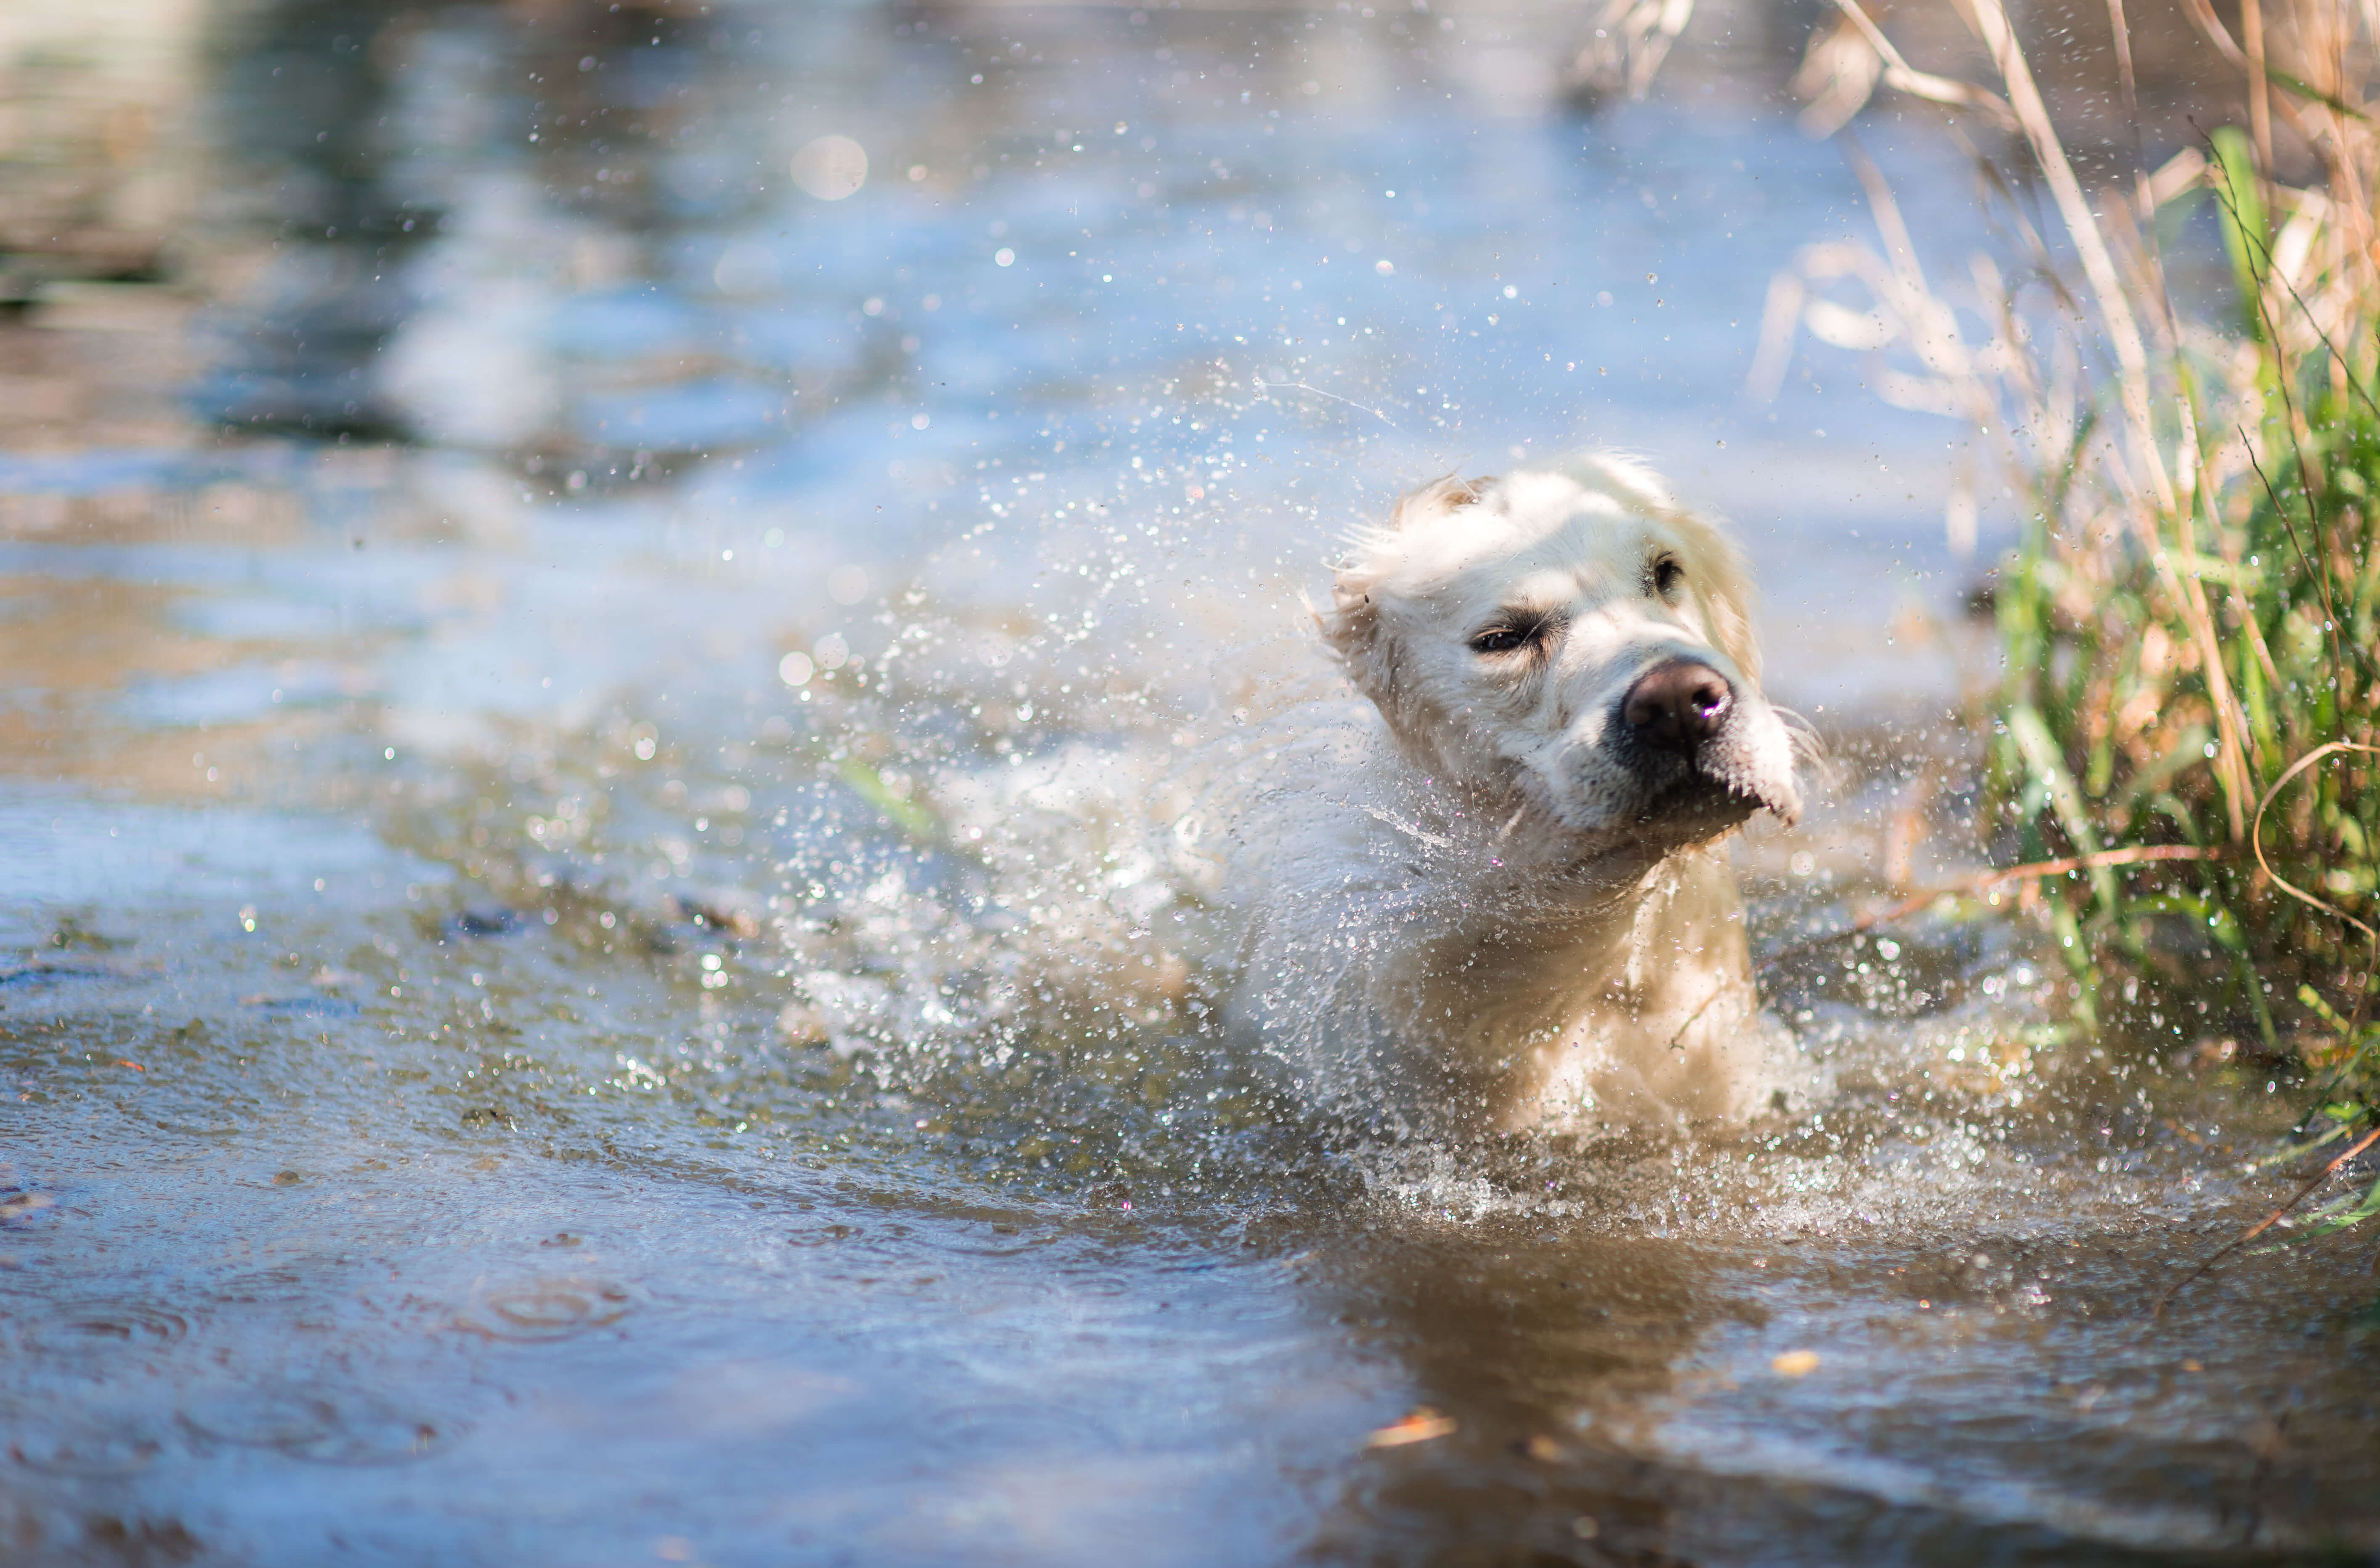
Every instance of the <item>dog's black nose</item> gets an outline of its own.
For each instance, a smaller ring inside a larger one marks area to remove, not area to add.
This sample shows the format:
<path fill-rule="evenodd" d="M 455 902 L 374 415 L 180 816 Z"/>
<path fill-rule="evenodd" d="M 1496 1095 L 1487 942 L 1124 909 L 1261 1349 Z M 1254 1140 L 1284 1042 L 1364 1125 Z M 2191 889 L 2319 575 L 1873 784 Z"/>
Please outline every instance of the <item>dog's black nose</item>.
<path fill-rule="evenodd" d="M 1621 705 L 1621 718 L 1640 742 L 1662 749 L 1690 752 L 1718 730 L 1732 703 L 1732 691 L 1727 679 L 1712 666 L 1686 659 L 1671 659 L 1653 666 L 1630 687 Z"/>

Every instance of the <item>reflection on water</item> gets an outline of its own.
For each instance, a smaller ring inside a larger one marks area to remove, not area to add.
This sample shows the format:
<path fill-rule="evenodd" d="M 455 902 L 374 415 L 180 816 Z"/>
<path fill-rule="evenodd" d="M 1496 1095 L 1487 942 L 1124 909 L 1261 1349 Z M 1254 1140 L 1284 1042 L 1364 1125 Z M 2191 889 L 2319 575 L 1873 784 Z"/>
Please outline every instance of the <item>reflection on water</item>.
<path fill-rule="evenodd" d="M 1862 223 L 1857 187 L 1775 97 L 1815 19 L 1791 7 L 1705 11 L 1655 101 L 1581 117 L 1561 98 L 1583 23 L 1564 10 L 252 5 L 118 4 L 7 19 L 0 451 L 0 1541 L 26 1562 L 2075 1561 L 2375 1550 L 2370 1322 L 2337 1315 L 2372 1294 L 2355 1246 L 2231 1264 L 2150 1331 L 2144 1303 L 2271 1190 L 2240 1162 L 2290 1108 L 2234 1069 L 2128 1064 L 2056 1036 L 2050 966 L 2015 928 L 1914 928 L 1891 940 L 1784 951 L 1882 883 L 1922 884 L 1960 854 L 1961 752 L 1918 723 L 1949 692 L 1963 566 L 1943 542 L 1942 492 L 1967 458 L 1937 423 L 1876 409 L 1850 362 L 1803 364 L 1773 406 L 1739 395 L 1768 277 L 1802 245 Z M 1332 538 L 1412 479 L 1590 440 L 1637 446 L 1746 531 L 1787 695 L 1846 721 L 1847 783 L 1804 828 L 1742 845 L 1779 1011 L 1830 1088 L 1819 1112 L 1706 1146 L 1360 1148 L 1314 1126 L 1205 1028 L 1226 949 L 1212 887 L 1232 788 L 1329 679 L 1296 627 Z M 1987 237 L 1941 144 L 1880 114 L 1864 132 L 1945 261 Z M 2180 48 L 2143 46 L 2155 102 L 2194 102 Z M 2089 51 L 2052 83 L 2089 137 Z"/>

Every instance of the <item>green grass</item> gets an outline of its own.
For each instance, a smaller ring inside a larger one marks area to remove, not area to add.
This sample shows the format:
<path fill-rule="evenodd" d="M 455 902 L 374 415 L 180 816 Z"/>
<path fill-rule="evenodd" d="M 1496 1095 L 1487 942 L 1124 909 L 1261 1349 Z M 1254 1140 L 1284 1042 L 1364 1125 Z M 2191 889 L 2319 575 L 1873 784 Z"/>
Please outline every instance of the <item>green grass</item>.
<path fill-rule="evenodd" d="M 2045 889 L 2084 1021 L 2152 1036 L 2192 1027 L 2249 1035 L 2265 1052 L 2342 1072 L 2344 1088 L 2369 1102 L 2380 1029 L 2359 1004 L 2373 952 L 2353 920 L 2369 919 L 2380 870 L 2380 759 L 2372 754 L 2380 703 L 2373 650 L 2380 642 L 2380 409 L 2372 397 L 2376 321 L 2368 308 L 2334 334 L 2274 271 L 2262 205 L 2237 133 L 2217 133 L 2208 173 L 2237 273 L 2243 317 L 2228 334 L 2164 366 L 2176 410 L 2168 437 L 2183 470 L 2216 476 L 2108 529 L 2103 496 L 2073 494 L 2073 468 L 2022 473 L 2032 521 L 2001 574 L 1994 602 L 2005 664 L 1990 770 L 1999 851 L 2021 861 L 2154 844 L 2198 846 L 2210 859 L 2097 870 Z M 2228 360 L 2234 384 L 2221 385 L 2203 362 Z M 2284 881 L 2329 907 L 2289 894 Z"/>
<path fill-rule="evenodd" d="M 2263 92 L 2314 165 L 2297 187 L 2275 179 L 2269 133 L 2222 129 L 2161 169 L 2084 190 L 1998 0 L 1969 0 L 1960 8 L 1996 67 L 1993 88 L 1912 74 L 1852 0 L 1837 0 L 1846 15 L 1828 48 L 1873 47 L 1885 82 L 2008 132 L 2007 152 L 1976 157 L 2022 254 L 2013 273 L 1976 258 L 1973 298 L 1946 296 L 1925 276 L 1889 188 L 1855 151 L 1883 245 L 1815 245 L 1775 289 L 1760 359 L 1772 383 L 1794 329 L 1884 356 L 1896 374 L 1873 380 L 1906 407 L 1961 411 L 1997 451 L 2026 524 L 1992 585 L 2002 674 L 1989 704 L 1985 846 L 2002 867 L 2082 859 L 2071 870 L 2030 876 L 2019 907 L 2043 923 L 2068 964 L 2074 1027 L 2159 1051 L 2226 1038 L 2277 1069 L 2302 1071 L 2313 1098 L 2299 1130 L 2325 1147 L 2380 1121 L 2380 1027 L 2367 998 L 2380 946 L 2380 23 L 2353 0 L 2278 0 L 2262 13 L 2265 36 L 2238 58 L 2268 59 Z M 2193 320 L 2168 297 L 2163 255 L 2190 203 L 2213 204 L 2231 266 L 2236 310 Z M 2316 1230 L 2380 1216 L 2377 1185 L 2322 1213 Z M 2121 101 L 2134 101 L 2128 48 L 2117 49 Z"/>

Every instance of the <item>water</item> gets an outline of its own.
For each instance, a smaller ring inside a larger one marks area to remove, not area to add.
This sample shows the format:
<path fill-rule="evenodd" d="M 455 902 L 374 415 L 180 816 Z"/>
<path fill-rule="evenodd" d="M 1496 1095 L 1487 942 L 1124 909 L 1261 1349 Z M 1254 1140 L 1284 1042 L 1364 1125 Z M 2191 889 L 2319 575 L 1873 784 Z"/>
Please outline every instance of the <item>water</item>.
<path fill-rule="evenodd" d="M 2057 1042 L 2053 962 L 2019 926 L 1910 926 L 1884 942 L 1791 947 L 1859 906 L 1893 855 L 1920 885 L 1961 862 L 1961 751 L 1943 725 L 1970 572 L 1945 541 L 1942 492 L 1971 457 L 1945 425 L 1874 405 L 1850 359 L 1804 359 L 1774 405 L 1740 395 L 1769 275 L 1862 220 L 1856 182 L 1773 99 L 1807 21 L 1706 14 L 1654 103 L 1579 118 L 1557 101 L 1577 24 L 1559 12 L 354 8 L 330 4 L 60 20 L 11 67 L 54 156 L 14 166 L 0 557 L 0 1538 L 11 1562 L 2022 1562 L 2365 1558 L 2380 1549 L 2368 1240 L 2232 1261 L 2150 1322 L 2155 1295 L 2285 1188 L 2241 1170 L 2296 1102 L 2242 1070 Z M 1847 777 L 1802 828 L 1742 845 L 1772 1002 L 1832 1085 L 1820 1112 L 1705 1145 L 1364 1149 L 1314 1125 L 1208 1027 L 1228 955 L 1213 894 L 1231 787 L 1328 677 L 1298 627 L 1333 538 L 1415 479 L 1588 440 L 1635 446 L 1740 526 L 1763 575 L 1778 693 L 1837 729 Z M 1988 236 L 1955 157 L 1884 116 L 1863 128 L 1944 264 Z"/>

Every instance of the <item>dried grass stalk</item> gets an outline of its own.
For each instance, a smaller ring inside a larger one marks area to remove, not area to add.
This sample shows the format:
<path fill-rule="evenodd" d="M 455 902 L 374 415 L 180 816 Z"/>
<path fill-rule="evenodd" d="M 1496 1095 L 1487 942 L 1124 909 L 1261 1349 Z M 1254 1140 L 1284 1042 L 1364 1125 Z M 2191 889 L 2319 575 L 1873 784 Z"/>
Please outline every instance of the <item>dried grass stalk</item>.
<path fill-rule="evenodd" d="M 2037 233 L 2012 198 L 2003 207 L 2022 263 L 2014 286 L 1990 257 L 1975 258 L 1961 298 L 1929 282 L 1887 182 L 1846 138 L 1846 152 L 1869 197 L 1881 243 L 1814 245 L 1774 284 L 1752 375 L 1755 393 L 1775 390 L 1801 334 L 1870 357 L 1867 379 L 1892 404 L 1961 419 L 1999 452 L 2025 528 L 1993 587 L 2006 674 L 1996 701 L 1991 838 L 2008 860 L 2076 859 L 2077 879 L 2046 885 L 2034 906 L 2070 955 L 2080 1018 L 2156 1033 L 2231 1027 L 2260 1034 L 2268 1051 L 2337 1064 L 2351 1106 L 2380 1100 L 2380 1030 L 2365 1023 L 2366 947 L 2380 866 L 2380 249 L 2373 223 L 2380 173 L 2379 9 L 2360 0 L 2285 0 L 2244 10 L 2240 43 L 2207 12 L 2196 21 L 2249 76 L 2251 121 L 2094 198 L 2069 160 L 2001 0 L 1958 0 L 1995 67 L 1998 90 L 1934 91 L 1852 0 L 1839 0 L 1844 18 L 1815 39 L 1803 77 L 1812 130 L 1835 131 L 1879 85 L 2013 127 L 2030 168 L 2007 169 L 1978 152 L 1978 174 L 2001 199 L 2031 176 L 2047 194 L 2058 227 Z M 2166 296 L 2158 236 L 2186 206 L 2211 202 L 2219 213 L 2240 293 L 2236 319 L 2190 320 Z M 2313 150 L 2322 176 L 2292 188 L 2271 178 L 2272 119 Z M 2162 845 L 2206 850 L 2119 881 L 2106 857 Z M 2134 102 L 2121 0 L 2109 0 L 2124 103 Z M 1952 497 L 1946 522 L 1972 529 L 1972 498 Z M 2114 977 L 2131 1003 L 2108 1003 Z"/>

